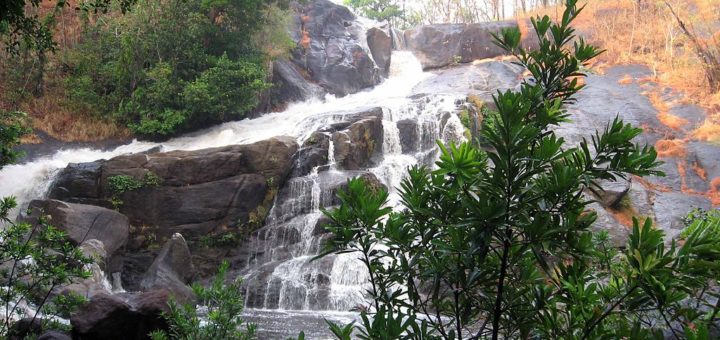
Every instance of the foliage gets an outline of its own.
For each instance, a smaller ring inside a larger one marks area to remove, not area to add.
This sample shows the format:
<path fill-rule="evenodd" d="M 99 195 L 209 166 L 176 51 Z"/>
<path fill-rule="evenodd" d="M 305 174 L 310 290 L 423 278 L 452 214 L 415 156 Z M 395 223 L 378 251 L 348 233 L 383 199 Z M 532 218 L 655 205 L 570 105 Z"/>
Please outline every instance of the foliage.
<path fill-rule="evenodd" d="M 362 15 L 368 18 L 380 21 L 389 21 L 394 18 L 400 18 L 403 14 L 403 12 L 394 0 L 345 0 L 344 4 L 360 11 Z"/>
<path fill-rule="evenodd" d="M 169 339 L 206 340 L 221 339 L 252 339 L 255 332 L 255 326 L 244 322 L 240 317 L 244 304 L 242 297 L 241 283 L 238 279 L 226 285 L 226 278 L 229 268 L 229 263 L 225 260 L 221 265 L 216 276 L 208 288 L 198 284 L 193 285 L 193 290 L 205 312 L 201 316 L 197 307 L 192 304 L 179 305 L 174 301 L 169 302 L 170 312 L 165 316 L 170 326 L 169 332 L 157 331 L 151 334 L 153 340 Z"/>
<path fill-rule="evenodd" d="M 92 259 L 85 257 L 79 248 L 67 241 L 66 235 L 48 224 L 47 216 L 40 216 L 37 222 L 32 225 L 25 223 L 15 223 L 9 217 L 10 211 L 16 207 L 16 201 L 12 198 L 0 199 L 0 224 L 4 224 L 4 229 L 0 231 L 0 262 L 2 266 L 0 273 L 3 288 L 0 297 L 0 302 L 3 306 L 2 321 L 0 325 L 0 336 L 5 337 L 12 326 L 19 318 L 30 317 L 33 321 L 39 319 L 44 329 L 50 327 L 61 330 L 62 325 L 56 321 L 56 316 L 67 317 L 73 308 L 84 302 L 83 298 L 73 295 L 59 295 L 50 297 L 55 289 L 76 279 L 90 277 L 90 273 L 85 269 L 88 264 L 92 263 Z M 34 304 L 36 311 L 30 315 L 26 315 L 25 304 Z"/>
<path fill-rule="evenodd" d="M 270 86 L 265 82 L 267 57 L 259 43 L 272 45 L 270 53 L 280 55 L 283 49 L 289 49 L 288 36 L 277 29 L 265 42 L 255 37 L 267 27 L 280 24 L 285 1 L 245 0 L 214 1 L 206 0 L 177 1 L 139 0 L 128 15 L 108 18 L 89 25 L 82 44 L 71 53 L 65 62 L 71 67 L 71 75 L 67 82 L 71 100 L 81 108 L 91 109 L 103 116 L 113 117 L 141 136 L 157 139 L 166 138 L 181 132 L 234 118 L 240 118 L 257 106 L 260 92 Z"/>
<path fill-rule="evenodd" d="M 655 149 L 632 144 L 641 131 L 616 118 L 601 131 L 571 147 L 551 129 L 569 119 L 564 105 L 574 102 L 574 95 L 582 89 L 580 68 L 601 52 L 576 38 L 571 24 L 582 9 L 570 0 L 559 24 L 546 17 L 531 20 L 539 39 L 539 48 L 530 52 L 520 48 L 520 31 L 512 28 L 495 37 L 499 45 L 514 54 L 531 75 L 517 92 L 498 92 L 494 97 L 497 114 L 488 115 L 480 133 L 485 146 L 482 150 L 468 144 L 440 146 L 442 152 L 435 171 L 422 167 L 411 168 L 399 191 L 403 210 L 394 212 L 387 206 L 388 192 L 369 190 L 361 180 L 349 180 L 347 190 L 339 194 L 342 206 L 326 213 L 333 223 L 327 228 L 335 234 L 323 254 L 356 252 L 369 273 L 368 293 L 373 305 L 361 307 L 361 327 L 357 327 L 360 339 L 546 338 L 550 339 L 643 338 L 662 335 L 663 330 L 678 336 L 686 326 L 700 332 L 716 318 L 716 313 L 698 313 L 710 306 L 717 289 L 717 272 L 720 254 L 719 233 L 710 223 L 697 222 L 681 245 L 673 241 L 666 248 L 664 232 L 653 227 L 651 220 L 635 221 L 624 252 L 610 247 L 607 234 L 590 232 L 597 215 L 586 207 L 592 202 L 584 192 L 602 190 L 597 181 L 658 174 Z M 335 326 L 333 333 L 343 333 L 341 326 Z"/>
<path fill-rule="evenodd" d="M 26 6 L 35 10 L 40 6 L 41 0 L 6 0 L 0 3 L 0 37 L 8 52 L 15 54 L 19 52 L 23 46 L 36 51 L 54 50 L 56 46 L 53 40 L 53 29 L 55 21 L 55 14 L 71 4 L 65 0 L 56 1 L 53 12 L 47 16 L 41 18 L 37 15 L 27 11 Z M 84 1 L 79 9 L 96 12 L 100 10 L 106 11 L 116 1 L 124 13 L 135 0 L 92 0 Z"/>
<path fill-rule="evenodd" d="M 123 203 L 121 199 L 123 193 L 136 190 L 146 187 L 156 187 L 160 185 L 162 181 L 153 171 L 147 171 L 141 181 L 129 175 L 117 175 L 109 176 L 107 180 L 108 182 L 108 188 L 111 194 L 111 201 L 115 209 L 118 209 Z"/>
<path fill-rule="evenodd" d="M 0 169 L 4 166 L 12 163 L 22 156 L 21 152 L 15 150 L 14 147 L 20 143 L 21 137 L 27 134 L 31 131 L 26 125 L 25 120 L 25 115 L 20 112 L 9 112 L 0 110 Z"/>

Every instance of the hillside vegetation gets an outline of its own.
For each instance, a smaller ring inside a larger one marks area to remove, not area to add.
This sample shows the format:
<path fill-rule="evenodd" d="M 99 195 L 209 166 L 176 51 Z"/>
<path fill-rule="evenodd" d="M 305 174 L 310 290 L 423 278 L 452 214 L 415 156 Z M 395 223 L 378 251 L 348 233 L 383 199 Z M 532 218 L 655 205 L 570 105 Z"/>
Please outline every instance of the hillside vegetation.
<path fill-rule="evenodd" d="M 54 53 L 21 44 L 15 53 L 4 53 L 0 74 L 0 109 L 26 111 L 32 119 L 33 127 L 61 140 L 93 140 L 134 135 L 154 139 L 163 139 L 182 132 L 231 119 L 241 118 L 258 104 L 260 93 L 269 86 L 266 82 L 268 65 L 272 58 L 286 52 L 292 45 L 284 30 L 287 18 L 285 2 L 257 0 L 249 1 L 189 1 L 139 0 L 123 13 L 116 3 L 111 2 L 107 13 L 77 10 L 74 3 L 58 8 L 52 3 L 29 9 L 53 24 L 56 47 Z"/>

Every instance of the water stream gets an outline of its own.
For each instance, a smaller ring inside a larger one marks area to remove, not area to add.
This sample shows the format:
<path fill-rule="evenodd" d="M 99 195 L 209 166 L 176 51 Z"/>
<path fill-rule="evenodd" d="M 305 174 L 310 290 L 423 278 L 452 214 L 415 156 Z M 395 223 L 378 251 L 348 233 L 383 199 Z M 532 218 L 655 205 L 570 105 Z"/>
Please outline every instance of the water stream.
<path fill-rule="evenodd" d="M 319 251 L 326 234 L 317 225 L 322 216 L 321 209 L 336 204 L 334 188 L 351 177 L 370 172 L 375 175 L 391 192 L 390 205 L 398 205 L 396 190 L 408 167 L 417 164 L 432 165 L 437 156 L 436 140 L 457 141 L 463 139 L 463 127 L 455 112 L 457 96 L 448 95 L 418 95 L 413 93 L 414 86 L 433 75 L 422 71 L 420 64 L 410 52 L 394 51 L 392 57 L 390 77 L 373 89 L 340 98 L 329 97 L 292 104 L 284 112 L 270 113 L 257 118 L 232 122 L 160 143 L 137 141 L 106 151 L 87 148 L 60 150 L 54 154 L 25 163 L 7 166 L 0 171 L 0 197 L 15 196 L 22 208 L 33 199 L 43 198 L 58 171 L 71 163 L 88 162 L 151 149 L 161 151 L 200 149 L 253 142 L 281 135 L 294 136 L 301 145 L 314 132 L 346 119 L 347 115 L 369 107 L 382 107 L 383 138 L 381 150 L 369 169 L 362 171 L 339 171 L 334 158 L 335 144 L 330 143 L 327 166 L 313 168 L 309 175 L 289 179 L 279 195 L 263 228 L 254 233 L 246 246 L 251 255 L 238 273 L 246 278 L 248 317 L 267 329 L 274 330 L 269 316 L 295 315 L 307 319 L 321 315 L 334 315 L 347 320 L 346 311 L 366 302 L 363 294 L 367 280 L 367 273 L 353 255 L 331 256 L 318 261 L 310 261 Z M 309 311 L 323 311 L 320 315 Z"/>

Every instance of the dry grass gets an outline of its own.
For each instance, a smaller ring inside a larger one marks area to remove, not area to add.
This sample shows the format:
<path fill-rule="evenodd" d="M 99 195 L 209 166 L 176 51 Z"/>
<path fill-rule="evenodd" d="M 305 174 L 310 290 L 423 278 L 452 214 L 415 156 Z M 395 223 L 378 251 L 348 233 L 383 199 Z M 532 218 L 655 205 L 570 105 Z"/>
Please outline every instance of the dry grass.
<path fill-rule="evenodd" d="M 689 135 L 695 139 L 720 142 L 720 93 L 712 93 L 709 89 L 702 64 L 695 53 L 693 47 L 680 29 L 663 1 L 643 1 L 644 6 L 638 6 L 637 0 L 587 0 L 587 6 L 576 22 L 576 27 L 590 42 L 603 48 L 607 51 L 599 57 L 595 69 L 601 71 L 606 65 L 629 64 L 645 64 L 652 70 L 653 76 L 637 83 L 652 81 L 658 83 L 661 87 L 670 87 L 685 94 L 688 101 L 705 108 L 708 113 L 707 122 Z M 720 10 L 720 0 L 668 0 L 673 7 L 701 38 L 713 45 L 720 45 L 720 33 L 715 29 L 718 23 Z M 658 118 L 671 129 L 679 129 L 686 126 L 687 122 L 681 118 L 669 114 L 667 110 L 659 110 Z M 531 14 L 547 15 L 556 18 L 563 12 L 558 8 L 546 8 Z M 627 77 L 620 79 L 619 84 L 629 84 L 633 80 Z"/>
<path fill-rule="evenodd" d="M 113 138 L 125 138 L 130 136 L 130 132 L 125 128 L 107 119 L 100 118 L 90 112 L 84 112 L 66 104 L 64 77 L 60 70 L 61 66 L 60 60 L 63 52 L 67 50 L 79 42 L 81 38 L 83 20 L 80 16 L 80 12 L 75 10 L 78 5 L 78 0 L 69 0 L 63 9 L 54 13 L 57 23 L 54 30 L 54 36 L 59 51 L 55 54 L 49 54 L 43 84 L 43 96 L 35 97 L 29 94 L 29 85 L 24 90 L 26 95 L 12 97 L 8 88 L 24 88 L 10 83 L 0 76 L 0 107 L 7 109 L 16 109 L 26 112 L 31 119 L 32 128 L 44 132 L 54 138 L 64 141 L 95 141 Z M 56 0 L 41 2 L 38 8 L 28 8 L 31 14 L 43 17 L 55 11 Z M 41 142 L 40 138 L 34 133 L 22 139 L 22 143 L 32 144 Z M 31 83 L 29 78 L 20 82 L 26 85 Z M 11 66 L 6 62 L 3 67 Z M 8 57 L 1 54 L 0 58 Z M 93 21 L 92 16 L 88 20 Z"/>
<path fill-rule="evenodd" d="M 699 165 L 697 161 L 694 161 L 691 165 L 691 167 L 695 174 L 704 181 L 708 180 L 707 179 L 707 175 L 706 170 Z"/>
<path fill-rule="evenodd" d="M 664 139 L 657 142 L 656 141 L 655 148 L 659 157 L 685 158 L 687 153 L 684 141 L 675 139 L 667 140 L 669 139 Z"/>
<path fill-rule="evenodd" d="M 95 141 L 113 138 L 124 138 L 130 136 L 130 132 L 125 128 L 118 125 L 111 121 L 95 117 L 87 113 L 69 109 L 63 102 L 61 89 L 53 89 L 53 92 L 48 92 L 43 96 L 27 102 L 23 106 L 23 110 L 28 113 L 32 120 L 32 128 L 43 131 L 52 137 L 64 141 Z"/>
<path fill-rule="evenodd" d="M 633 78 L 629 75 L 625 75 L 624 77 L 618 80 L 618 84 L 623 85 L 628 85 L 634 82 Z"/>
<path fill-rule="evenodd" d="M 710 189 L 708 192 L 707 196 L 711 199 L 713 206 L 720 206 L 720 177 L 716 177 L 711 181 L 710 185 Z"/>
<path fill-rule="evenodd" d="M 633 227 L 633 217 L 638 216 L 634 209 L 609 209 L 607 210 L 616 221 L 622 225 L 630 229 Z"/>
<path fill-rule="evenodd" d="M 720 143 L 720 122 L 717 122 L 713 119 L 706 119 L 706 121 L 698 128 L 693 132 L 693 137 L 700 140 L 708 141 L 716 143 Z M 718 118 L 717 116 L 713 118 Z"/>

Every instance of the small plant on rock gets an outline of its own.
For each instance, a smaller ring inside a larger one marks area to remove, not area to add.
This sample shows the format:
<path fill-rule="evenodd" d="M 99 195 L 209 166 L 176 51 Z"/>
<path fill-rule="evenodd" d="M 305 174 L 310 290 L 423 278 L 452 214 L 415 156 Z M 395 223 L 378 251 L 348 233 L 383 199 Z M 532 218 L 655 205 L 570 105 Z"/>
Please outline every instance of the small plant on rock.
<path fill-rule="evenodd" d="M 225 260 L 221 265 L 216 276 L 208 288 L 198 284 L 193 285 L 193 290 L 203 311 L 194 304 L 179 305 L 174 301 L 169 302 L 170 312 L 165 316 L 170 326 L 169 332 L 156 331 L 151 334 L 153 340 L 173 339 L 194 340 L 234 339 L 240 340 L 253 339 L 255 332 L 255 325 L 246 323 L 240 316 L 244 306 L 240 285 L 241 281 L 237 279 L 228 284 L 226 281 L 229 268 L 229 263 Z"/>
<path fill-rule="evenodd" d="M 137 190 L 146 187 L 156 187 L 161 185 L 162 179 L 153 172 L 149 171 L 144 174 L 142 181 L 128 175 L 116 175 L 108 177 L 108 188 L 111 193 L 110 202 L 117 211 L 123 203 L 121 196 L 126 192 Z"/>

